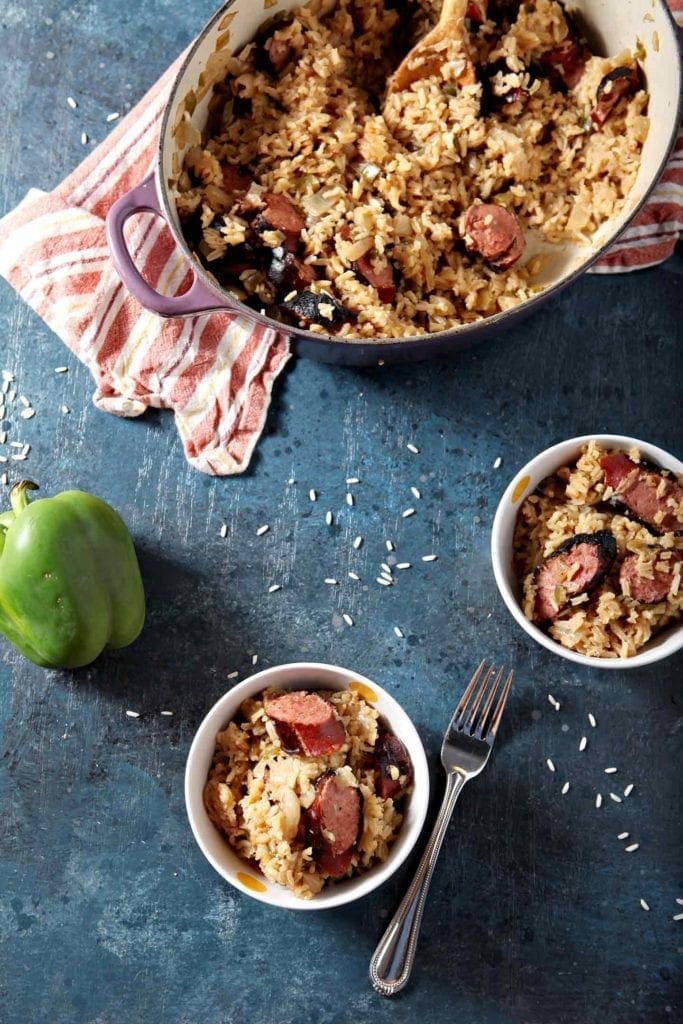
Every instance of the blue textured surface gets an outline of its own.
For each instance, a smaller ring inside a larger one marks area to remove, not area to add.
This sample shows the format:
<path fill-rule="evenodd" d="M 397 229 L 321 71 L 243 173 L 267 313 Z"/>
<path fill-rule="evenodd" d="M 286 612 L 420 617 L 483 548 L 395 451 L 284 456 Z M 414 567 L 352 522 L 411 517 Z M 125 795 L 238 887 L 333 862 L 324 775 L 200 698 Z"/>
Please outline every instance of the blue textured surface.
<path fill-rule="evenodd" d="M 91 377 L 3 283 L 0 287 L 1 365 L 11 369 L 39 412 L 31 421 L 8 418 L 9 434 L 33 444 L 28 462 L 18 465 L 50 492 L 74 485 L 111 500 L 132 527 L 150 600 L 148 622 L 139 643 L 77 674 L 42 672 L 0 644 L 0 716 L 3 732 L 0 843 L 0 1019 L 5 1023 L 172 1024 L 343 1024 L 357 1020 L 478 1024 L 655 1024 L 680 1018 L 678 956 L 683 941 L 675 898 L 680 895 L 680 658 L 642 672 L 587 672 L 529 644 L 502 606 L 492 577 L 488 551 L 491 514 L 512 472 L 544 445 L 577 433 L 612 430 L 642 437 L 681 454 L 680 260 L 666 266 L 626 277 L 584 279 L 519 329 L 450 361 L 358 373 L 300 361 L 278 384 L 267 432 L 247 476 L 213 481 L 187 468 L 170 416 L 152 413 L 139 422 L 117 421 L 90 406 Z M 367 983 L 368 959 L 411 874 L 409 865 L 379 891 L 350 908 L 318 914 L 279 913 L 233 891 L 207 865 L 191 838 L 183 806 L 183 768 L 194 729 L 236 670 L 249 675 L 253 652 L 262 666 L 304 658 L 342 663 L 377 679 L 409 709 L 430 753 L 436 792 L 441 789 L 436 757 L 443 727 L 471 667 L 486 653 L 516 665 L 517 683 L 493 761 L 458 804 L 434 880 L 411 988 L 393 1003 L 380 999 Z M 142 94 L 212 11 L 211 3 L 24 2 L 5 4 L 0 23 L 3 152 L 0 156 L 0 210 L 8 210 L 31 185 L 51 188 L 82 157 L 81 130 L 102 139 L 106 115 Z M 391 592 L 373 584 L 387 537 L 396 541 L 398 559 L 414 563 Z M 594 809 L 595 790 L 621 792 L 628 781 L 636 784 L 628 800 Z M 346 475 L 361 476 L 355 508 L 345 506 Z M 616 837 L 623 829 L 641 848 L 628 856 Z M 546 701 L 549 690 L 563 705 L 557 714 Z M 360 552 L 350 552 L 356 533 L 366 538 Z M 322 583 L 329 574 L 345 581 L 336 589 Z M 412 503 L 419 513 L 404 521 L 400 512 Z M 326 509 L 335 511 L 337 526 L 325 527 Z M 426 565 L 419 556 L 433 550 L 440 560 Z M 64 102 L 69 93 L 80 101 L 75 113 Z M 354 628 L 343 626 L 342 611 L 353 614 Z M 353 566 L 364 582 L 346 579 Z"/>

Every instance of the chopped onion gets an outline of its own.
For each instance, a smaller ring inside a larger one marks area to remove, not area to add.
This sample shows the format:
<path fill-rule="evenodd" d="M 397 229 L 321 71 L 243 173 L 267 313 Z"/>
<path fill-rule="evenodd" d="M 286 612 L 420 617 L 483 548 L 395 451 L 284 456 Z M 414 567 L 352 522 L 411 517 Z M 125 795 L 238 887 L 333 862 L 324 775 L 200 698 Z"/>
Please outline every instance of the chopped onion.
<path fill-rule="evenodd" d="M 374 181 L 381 172 L 381 169 L 375 164 L 371 162 L 366 162 L 361 164 L 359 170 L 360 176 L 370 183 Z"/>
<path fill-rule="evenodd" d="M 327 194 L 326 196 L 322 190 L 312 195 L 303 197 L 301 201 L 308 214 L 314 217 L 320 217 L 331 211 L 337 201 L 337 196 Z"/>
<path fill-rule="evenodd" d="M 404 214 L 397 214 L 394 220 L 394 229 L 397 236 L 402 237 L 408 237 L 412 232 L 412 225 L 410 217 Z"/>
<path fill-rule="evenodd" d="M 344 257 L 351 262 L 355 262 L 368 253 L 374 247 L 374 241 L 372 237 L 366 237 L 356 242 L 349 243 L 344 252 Z"/>

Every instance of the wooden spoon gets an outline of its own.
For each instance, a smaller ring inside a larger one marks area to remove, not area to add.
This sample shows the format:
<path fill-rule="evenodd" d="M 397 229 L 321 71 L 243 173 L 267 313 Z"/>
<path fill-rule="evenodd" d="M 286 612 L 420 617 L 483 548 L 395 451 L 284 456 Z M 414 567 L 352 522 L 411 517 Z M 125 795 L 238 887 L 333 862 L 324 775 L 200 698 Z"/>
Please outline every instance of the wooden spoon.
<path fill-rule="evenodd" d="M 413 83 L 428 77 L 438 75 L 443 65 L 448 59 L 448 42 L 460 40 L 465 55 L 466 65 L 456 81 L 462 85 L 473 84 L 476 80 L 473 62 L 468 55 L 467 35 L 465 20 L 468 0 L 444 0 L 439 20 L 426 36 L 421 39 L 405 57 L 389 80 L 387 88 L 387 96 L 407 88 Z"/>

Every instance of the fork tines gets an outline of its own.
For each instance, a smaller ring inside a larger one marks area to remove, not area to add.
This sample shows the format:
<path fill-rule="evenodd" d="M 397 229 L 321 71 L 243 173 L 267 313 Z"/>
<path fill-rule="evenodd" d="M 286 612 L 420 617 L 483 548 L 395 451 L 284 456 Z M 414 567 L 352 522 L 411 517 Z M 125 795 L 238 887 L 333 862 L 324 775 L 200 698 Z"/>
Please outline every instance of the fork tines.
<path fill-rule="evenodd" d="M 495 666 L 484 659 L 478 666 L 459 703 L 453 716 L 451 727 L 456 730 L 481 739 L 494 738 L 500 723 L 513 678 L 513 671 L 509 672 L 498 698 L 495 710 L 491 713 L 494 701 L 505 672 L 503 665 L 496 673 Z"/>

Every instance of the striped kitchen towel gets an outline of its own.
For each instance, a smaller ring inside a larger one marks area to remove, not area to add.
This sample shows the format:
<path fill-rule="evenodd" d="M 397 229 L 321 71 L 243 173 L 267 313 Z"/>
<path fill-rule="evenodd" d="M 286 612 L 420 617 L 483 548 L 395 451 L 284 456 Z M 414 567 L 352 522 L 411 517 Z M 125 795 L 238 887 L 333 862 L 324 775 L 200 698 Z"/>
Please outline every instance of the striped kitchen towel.
<path fill-rule="evenodd" d="M 265 423 L 273 385 L 290 356 L 287 336 L 228 314 L 214 313 L 177 320 L 164 320 L 143 309 L 123 286 L 110 260 L 103 221 L 112 204 L 154 168 L 161 117 L 182 56 L 96 150 L 51 194 L 32 189 L 18 207 L 0 222 L 0 272 L 91 371 L 96 381 L 95 405 L 120 416 L 140 416 L 149 406 L 173 410 L 188 460 L 199 470 L 218 476 L 245 471 Z M 683 137 L 679 137 L 673 157 L 649 203 L 593 271 L 611 273 L 653 265 L 670 255 L 683 229 Z M 129 222 L 129 247 L 148 281 L 165 294 L 178 294 L 186 288 L 192 276 L 162 219 L 145 214 Z M 683 0 L 669 0 L 678 22 L 683 22 Z"/>
<path fill-rule="evenodd" d="M 18 207 L 0 222 L 0 272 L 89 369 L 97 382 L 93 401 L 100 408 L 124 417 L 140 416 L 149 407 L 172 409 L 188 460 L 196 468 L 213 476 L 244 472 L 264 426 L 274 382 L 291 355 L 287 336 L 237 317 L 217 312 L 179 320 L 164 320 L 142 308 L 122 284 L 110 260 L 104 218 L 113 203 L 150 173 L 155 163 L 160 123 L 169 92 L 182 60 L 182 55 L 99 147 L 51 194 L 32 189 Z M 145 214 L 128 221 L 127 238 L 136 263 L 151 284 L 166 295 L 182 292 L 193 277 L 162 219 Z"/>

